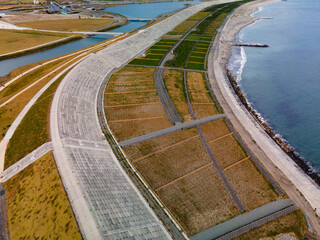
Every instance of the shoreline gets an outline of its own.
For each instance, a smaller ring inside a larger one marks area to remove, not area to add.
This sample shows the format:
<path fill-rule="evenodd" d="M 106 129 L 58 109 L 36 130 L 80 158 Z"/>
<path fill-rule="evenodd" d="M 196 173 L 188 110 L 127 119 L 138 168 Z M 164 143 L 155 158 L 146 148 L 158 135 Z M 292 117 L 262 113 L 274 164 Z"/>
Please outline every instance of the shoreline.
<path fill-rule="evenodd" d="M 309 218 L 311 229 L 316 230 L 320 229 L 319 219 L 316 214 L 320 214 L 319 210 L 314 211 L 314 209 L 320 206 L 320 187 L 304 171 L 302 167 L 297 164 L 291 156 L 284 151 L 280 147 L 268 134 L 258 121 L 248 110 L 240 100 L 239 96 L 235 92 L 227 76 L 226 64 L 227 65 L 231 56 L 231 45 L 228 43 L 235 41 L 237 34 L 245 27 L 253 23 L 260 18 L 251 16 L 251 14 L 259 10 L 259 7 L 275 2 L 275 0 L 259 0 L 242 5 L 232 14 L 222 29 L 214 51 L 210 55 L 208 67 L 211 68 L 209 75 L 212 87 L 215 92 L 220 103 L 224 109 L 235 128 L 239 133 L 247 145 L 276 180 L 287 193 L 291 199 L 297 203 L 297 204 Z"/>
<path fill-rule="evenodd" d="M 239 84 L 239 80 L 241 80 L 242 71 L 246 61 L 242 55 L 243 47 L 240 47 L 240 55 L 241 65 L 237 71 L 229 69 L 230 60 L 234 55 L 231 49 L 231 55 L 228 62 L 225 67 L 226 75 L 232 87 L 242 103 L 250 113 L 252 116 L 261 126 L 266 132 L 282 149 L 300 168 L 320 186 L 320 170 L 316 169 L 311 162 L 302 157 L 300 153 L 296 151 L 294 147 L 290 144 L 288 140 L 282 137 L 281 133 L 274 130 L 269 125 L 257 110 L 253 107 L 245 96 Z M 264 6 L 259 6 L 257 11 L 251 13 L 250 16 L 255 19 L 253 22 L 240 29 L 240 31 L 236 34 L 235 38 L 237 39 L 242 30 L 250 25 L 254 24 L 261 19 L 264 19 L 264 17 L 256 17 L 252 16 L 252 15 L 262 11 L 262 7 L 266 6 L 279 1 L 277 0 L 267 3 L 262 5 Z"/>

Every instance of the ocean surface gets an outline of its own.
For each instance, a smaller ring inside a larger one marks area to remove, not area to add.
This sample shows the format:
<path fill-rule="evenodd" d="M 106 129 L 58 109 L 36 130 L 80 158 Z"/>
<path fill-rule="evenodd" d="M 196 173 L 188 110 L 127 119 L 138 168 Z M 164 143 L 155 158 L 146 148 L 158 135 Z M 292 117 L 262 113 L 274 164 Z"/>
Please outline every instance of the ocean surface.
<path fill-rule="evenodd" d="M 233 54 L 228 66 L 237 77 L 238 84 L 249 102 L 274 130 L 288 142 L 291 147 L 313 166 L 316 170 L 320 171 L 320 42 L 320 0 L 290 0 L 276 2 L 262 7 L 254 16 L 265 17 L 270 17 L 274 19 L 262 19 L 243 29 L 238 35 L 238 39 L 243 42 L 269 44 L 269 48 L 232 47 Z"/>

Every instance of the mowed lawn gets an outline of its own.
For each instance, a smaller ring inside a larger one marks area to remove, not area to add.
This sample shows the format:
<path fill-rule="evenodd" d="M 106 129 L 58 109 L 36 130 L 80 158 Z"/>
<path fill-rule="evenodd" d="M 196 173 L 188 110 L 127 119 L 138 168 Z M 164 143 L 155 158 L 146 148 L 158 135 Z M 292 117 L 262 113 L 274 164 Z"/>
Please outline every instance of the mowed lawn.
<path fill-rule="evenodd" d="M 28 31 L 28 32 L 8 30 L 0 30 L 0 55 L 13 52 L 30 48 L 35 47 L 39 45 L 55 41 L 61 39 L 65 38 L 69 35 L 65 34 L 47 34 L 35 33 Z"/>
<path fill-rule="evenodd" d="M 6 190 L 8 218 L 11 239 L 81 239 L 81 237 L 76 222 L 56 168 L 51 151 L 38 160 L 4 183 Z"/>
<path fill-rule="evenodd" d="M 114 21 L 113 17 L 112 19 L 72 19 L 56 20 L 36 21 L 19 23 L 18 25 L 23 27 L 27 27 L 29 28 L 46 30 L 63 31 L 83 31 L 92 30 L 96 28 L 102 27 L 106 25 L 110 24 Z"/>

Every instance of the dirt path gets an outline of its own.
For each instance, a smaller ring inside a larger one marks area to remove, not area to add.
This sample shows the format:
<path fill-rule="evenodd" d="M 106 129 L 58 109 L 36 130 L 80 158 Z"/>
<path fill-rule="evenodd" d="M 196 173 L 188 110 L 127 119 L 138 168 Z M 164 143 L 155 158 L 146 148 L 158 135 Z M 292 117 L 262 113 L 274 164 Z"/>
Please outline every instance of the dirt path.
<path fill-rule="evenodd" d="M 209 76 L 212 87 L 217 98 L 231 122 L 242 138 L 255 155 L 276 180 L 289 196 L 302 210 L 309 220 L 312 232 L 320 232 L 319 218 L 314 210 L 315 207 L 320 208 L 320 188 L 305 174 L 302 171 L 275 143 L 265 132 L 242 105 L 226 80 L 224 73 L 225 65 L 229 60 L 231 53 L 231 47 L 227 42 L 235 40 L 235 36 L 242 28 L 258 19 L 250 17 L 251 13 L 256 11 L 262 5 L 273 2 L 273 0 L 259 0 L 242 6 L 229 20 L 225 26 L 219 40 L 214 53 L 210 52 L 208 67 L 209 65 Z"/>

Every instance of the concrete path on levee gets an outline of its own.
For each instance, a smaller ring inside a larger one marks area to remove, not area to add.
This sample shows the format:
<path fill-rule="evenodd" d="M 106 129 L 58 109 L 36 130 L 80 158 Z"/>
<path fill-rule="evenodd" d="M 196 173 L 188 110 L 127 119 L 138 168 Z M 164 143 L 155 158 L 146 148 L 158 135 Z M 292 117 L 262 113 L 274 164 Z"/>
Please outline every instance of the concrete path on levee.
<path fill-rule="evenodd" d="M 4 169 L 5 155 L 7 146 L 14 133 L 24 117 L 33 105 L 38 99 L 51 85 L 53 83 L 61 76 L 69 70 L 80 62 L 85 58 L 88 56 L 85 56 L 85 57 L 72 64 L 63 70 L 49 81 L 46 85 L 41 88 L 27 104 L 19 114 L 9 128 L 6 133 L 4 137 L 0 143 L 0 174 Z"/>
<path fill-rule="evenodd" d="M 45 143 L 35 150 L 30 153 L 26 156 L 17 162 L 12 165 L 8 168 L 2 172 L 0 180 L 0 182 L 5 182 L 18 173 L 34 162 L 38 159 L 44 155 L 48 152 L 52 150 L 52 146 L 51 142 L 47 142 L 49 143 Z"/>
<path fill-rule="evenodd" d="M 189 238 L 192 240 L 208 240 L 215 239 L 235 230 L 245 226 L 251 223 L 253 223 L 260 219 L 262 219 L 269 216 L 269 220 L 273 220 L 272 214 L 274 214 L 289 207 L 295 204 L 289 199 L 281 199 L 276 201 L 269 203 L 261 207 L 255 209 L 249 212 L 242 214 L 231 219 L 199 233 Z M 290 210 L 296 209 L 296 205 L 295 208 L 289 209 Z"/>
<path fill-rule="evenodd" d="M 175 126 L 163 129 L 150 133 L 143 135 L 119 142 L 120 147 L 124 147 L 136 144 L 142 142 L 146 141 L 165 135 L 194 127 L 207 123 L 221 119 L 227 116 L 224 114 L 216 114 L 218 115 L 214 115 L 204 118 L 188 122 L 177 124 Z"/>
<path fill-rule="evenodd" d="M 116 239 L 134 236 L 137 240 L 141 235 L 145 238 L 168 239 L 170 236 L 125 172 L 113 153 L 101 130 L 98 119 L 97 108 L 98 92 L 103 81 L 111 71 L 126 64 L 132 59 L 142 53 L 157 41 L 163 35 L 194 14 L 209 6 L 230 1 L 211 1 L 191 6 L 149 27 L 147 31 L 142 31 L 132 35 L 109 46 L 105 49 L 91 56 L 77 66 L 67 75 L 58 88 L 53 100 L 50 115 L 50 127 L 55 159 L 74 212 L 77 217 L 81 233 L 88 239 L 101 239 L 105 238 Z M 104 146 L 104 151 L 91 149 L 96 145 Z M 73 143 L 68 142 L 69 146 L 65 146 L 65 139 L 72 139 Z"/>

